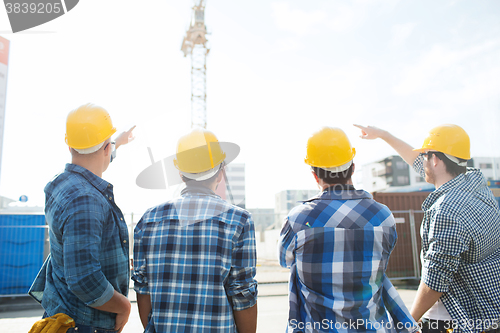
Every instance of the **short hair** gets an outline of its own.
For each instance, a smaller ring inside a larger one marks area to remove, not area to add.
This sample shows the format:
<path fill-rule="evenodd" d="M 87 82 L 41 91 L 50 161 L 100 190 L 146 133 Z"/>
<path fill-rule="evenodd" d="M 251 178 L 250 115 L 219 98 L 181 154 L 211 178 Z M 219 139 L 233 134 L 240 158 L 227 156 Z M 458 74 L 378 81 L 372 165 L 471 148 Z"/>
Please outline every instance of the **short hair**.
<path fill-rule="evenodd" d="M 326 183 L 330 185 L 337 184 L 345 184 L 351 179 L 353 172 L 353 163 L 349 168 L 343 171 L 339 172 L 331 172 L 321 168 L 317 167 L 312 167 L 313 171 L 318 177 L 318 178 L 322 180 Z"/>
<path fill-rule="evenodd" d="M 433 154 L 445 164 L 445 166 L 446 172 L 455 177 L 461 174 L 465 174 L 467 170 L 467 166 L 461 166 L 449 159 L 444 153 L 435 151 L 429 151 L 428 154 Z M 460 158 L 456 158 L 460 161 L 458 162 L 463 162 L 468 161 Z"/>

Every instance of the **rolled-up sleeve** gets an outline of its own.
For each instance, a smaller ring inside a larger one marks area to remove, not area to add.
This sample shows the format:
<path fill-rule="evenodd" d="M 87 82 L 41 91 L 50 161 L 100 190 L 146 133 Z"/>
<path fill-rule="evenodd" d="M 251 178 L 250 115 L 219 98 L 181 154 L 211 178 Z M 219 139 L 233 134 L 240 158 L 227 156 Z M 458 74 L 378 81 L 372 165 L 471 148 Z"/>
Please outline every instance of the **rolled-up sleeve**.
<path fill-rule="evenodd" d="M 447 292 L 449 284 L 453 281 L 454 275 L 460 263 L 462 253 L 468 250 L 469 241 L 467 232 L 462 228 L 460 223 L 443 212 L 450 211 L 443 206 L 441 211 L 436 213 L 434 217 L 434 221 L 430 226 L 428 238 L 429 242 L 429 248 L 424 254 L 424 263 L 422 273 L 422 281 L 433 290 L 440 292 Z"/>
<path fill-rule="evenodd" d="M 425 171 L 423 165 L 423 155 L 421 154 L 419 154 L 417 158 L 414 161 L 412 166 L 415 172 L 419 174 L 420 176 L 425 178 Z"/>
<path fill-rule="evenodd" d="M 257 301 L 257 283 L 255 279 L 256 269 L 256 249 L 254 225 L 250 216 L 246 221 L 239 236 L 234 243 L 233 254 L 233 262 L 229 274 L 226 291 L 232 305 L 233 311 L 242 311 L 255 305 Z"/>
<path fill-rule="evenodd" d="M 281 231 L 278 243 L 278 250 L 279 262 L 282 267 L 289 268 L 291 267 L 295 260 L 294 252 L 295 250 L 296 235 L 292 228 L 288 219 L 286 219 Z"/>
<path fill-rule="evenodd" d="M 134 282 L 134 289 L 137 293 L 142 294 L 149 294 L 148 281 L 147 275 L 146 260 L 146 254 L 143 250 L 144 234 L 144 229 L 146 225 L 143 221 L 143 219 L 141 219 L 135 228 L 134 233 L 134 251 L 133 255 L 134 269 L 132 279 Z"/>
<path fill-rule="evenodd" d="M 71 205 L 74 209 L 69 210 L 64 226 L 63 237 L 64 267 L 64 274 L 69 290 L 88 306 L 95 307 L 103 305 L 111 299 L 114 292 L 114 288 L 106 278 L 101 269 L 100 258 L 100 251 L 102 240 L 104 217 L 102 212 L 103 210 L 93 197 L 89 196 L 78 197 L 78 201 Z"/>

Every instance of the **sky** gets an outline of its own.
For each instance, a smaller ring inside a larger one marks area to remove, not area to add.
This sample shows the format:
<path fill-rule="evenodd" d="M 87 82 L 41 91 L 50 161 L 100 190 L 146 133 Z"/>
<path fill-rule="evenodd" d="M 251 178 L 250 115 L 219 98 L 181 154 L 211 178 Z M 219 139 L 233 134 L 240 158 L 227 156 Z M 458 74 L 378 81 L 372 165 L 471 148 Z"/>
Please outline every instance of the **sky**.
<path fill-rule="evenodd" d="M 500 156 L 500 2 L 496 0 L 383 0 L 251 1 L 207 0 L 205 14 L 210 50 L 207 60 L 207 126 L 220 140 L 237 143 L 242 151 L 234 163 L 246 163 L 246 208 L 273 208 L 277 192 L 288 189 L 316 189 L 315 183 L 304 160 L 307 138 L 323 126 L 340 127 L 346 132 L 357 152 L 354 161 L 358 167 L 396 153 L 381 140 L 367 141 L 359 138 L 360 131 L 351 124 L 371 125 L 386 129 L 415 147 L 420 147 L 428 131 L 439 124 L 452 123 L 463 127 L 471 137 L 471 156 Z M 146 209 L 169 199 L 175 190 L 144 190 L 135 184 L 138 174 L 151 164 L 148 146 L 156 160 L 175 154 L 176 140 L 190 130 L 190 59 L 183 56 L 180 47 L 191 16 L 191 1 L 170 0 L 84 0 L 64 16 L 26 31 L 12 34 L 4 6 L 0 10 L 0 36 L 10 40 L 10 51 L 3 151 L 0 179 L 0 195 L 15 199 L 27 194 L 30 205 L 44 205 L 43 188 L 71 159 L 64 141 L 65 122 L 68 112 L 85 103 L 94 103 L 108 110 L 119 133 L 137 124 L 134 141 L 118 150 L 118 156 L 102 177 L 114 185 L 115 200 L 124 213 L 142 214 Z"/>

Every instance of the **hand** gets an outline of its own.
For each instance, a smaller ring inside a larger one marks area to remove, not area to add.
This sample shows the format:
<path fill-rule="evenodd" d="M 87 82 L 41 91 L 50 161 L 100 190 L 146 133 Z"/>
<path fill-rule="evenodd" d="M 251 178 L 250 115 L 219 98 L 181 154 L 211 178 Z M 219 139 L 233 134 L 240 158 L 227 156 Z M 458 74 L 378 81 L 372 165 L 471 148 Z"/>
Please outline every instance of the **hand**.
<path fill-rule="evenodd" d="M 135 125 L 127 131 L 122 132 L 115 140 L 115 146 L 116 150 L 120 145 L 122 145 L 126 144 L 134 140 L 135 138 L 132 132 L 136 126 Z"/>
<path fill-rule="evenodd" d="M 383 130 L 373 126 L 369 126 L 365 127 L 360 125 L 354 124 L 354 126 L 359 128 L 360 130 L 361 128 L 362 135 L 359 136 L 363 139 L 374 140 L 372 139 L 383 138 L 381 137 L 387 133 Z"/>
<path fill-rule="evenodd" d="M 122 331 L 128 321 L 131 310 L 131 307 L 129 307 L 127 312 L 117 313 L 115 321 L 115 325 L 114 330 L 118 332 L 119 333 Z"/>

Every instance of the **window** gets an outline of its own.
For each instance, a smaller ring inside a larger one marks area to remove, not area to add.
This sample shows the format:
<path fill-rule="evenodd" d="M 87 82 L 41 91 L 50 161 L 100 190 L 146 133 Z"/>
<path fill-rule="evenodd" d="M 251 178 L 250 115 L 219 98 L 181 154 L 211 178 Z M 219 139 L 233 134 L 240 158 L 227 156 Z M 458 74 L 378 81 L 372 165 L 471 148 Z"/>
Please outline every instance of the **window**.
<path fill-rule="evenodd" d="M 402 170 L 409 168 L 407 167 L 409 166 L 405 163 L 407 162 L 401 161 L 397 161 L 396 164 L 396 168 Z"/>
<path fill-rule="evenodd" d="M 400 185 L 408 185 L 409 183 L 409 177 L 407 176 L 397 176 L 397 184 Z"/>
<path fill-rule="evenodd" d="M 480 163 L 479 166 L 480 169 L 492 169 L 492 163 Z"/>

